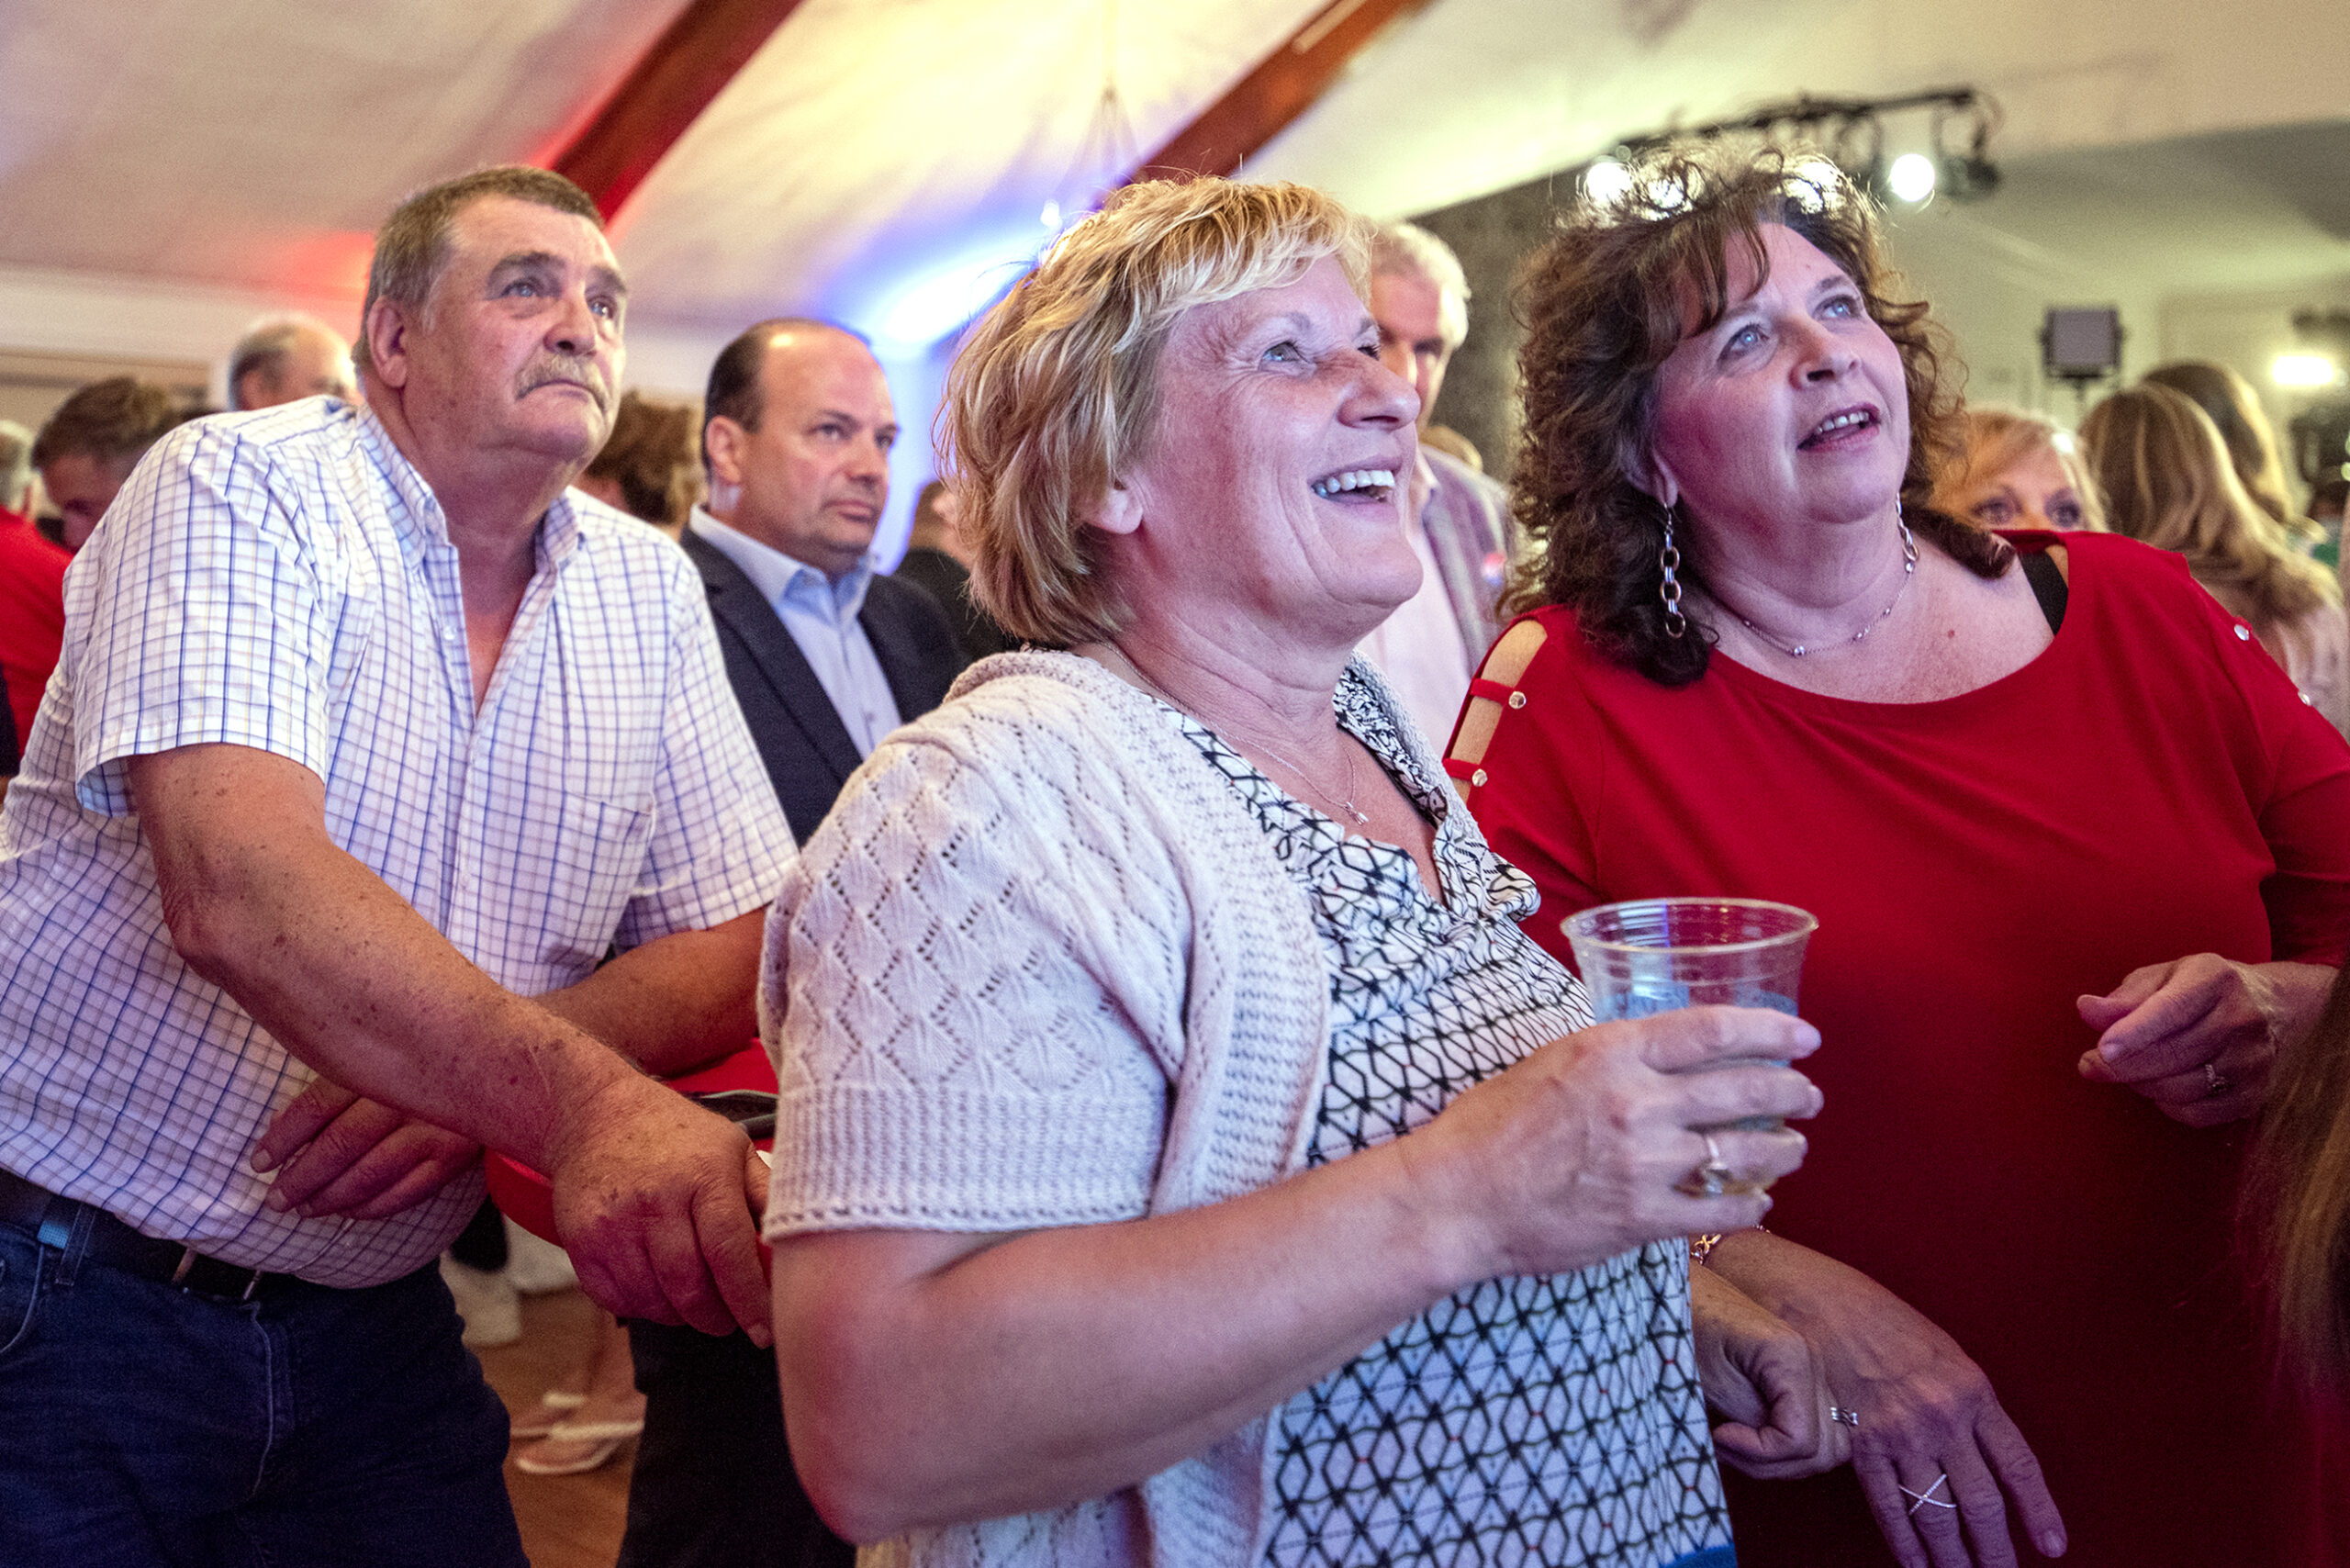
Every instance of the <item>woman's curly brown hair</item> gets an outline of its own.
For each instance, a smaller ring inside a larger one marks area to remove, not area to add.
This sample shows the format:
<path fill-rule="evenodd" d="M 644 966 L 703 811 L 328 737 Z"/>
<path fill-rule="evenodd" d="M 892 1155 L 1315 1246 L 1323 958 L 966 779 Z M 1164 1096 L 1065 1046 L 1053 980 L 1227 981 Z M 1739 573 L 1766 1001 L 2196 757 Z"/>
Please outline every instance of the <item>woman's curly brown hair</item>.
<path fill-rule="evenodd" d="M 2013 554 L 1998 537 L 1930 507 L 1934 474 L 1960 452 L 1955 367 L 1945 332 L 1929 319 L 1928 306 L 1889 297 L 1898 282 L 1883 255 L 1872 205 L 1825 157 L 1714 145 L 1651 153 L 1629 165 L 1628 189 L 1609 200 L 1585 200 L 1561 216 L 1555 233 L 1519 272 L 1516 297 L 1527 330 L 1519 362 L 1527 427 L 1512 485 L 1514 513 L 1530 545 L 1513 569 L 1506 611 L 1560 603 L 1575 610 L 1583 634 L 1603 655 L 1669 688 L 1688 684 L 1705 672 L 1714 637 L 1694 614 L 1695 635 L 1672 636 L 1660 594 L 1663 511 L 1637 483 L 1657 420 L 1659 370 L 1684 338 L 1710 330 L 1729 309 L 1729 245 L 1744 244 L 1760 278 L 1768 274 L 1761 228 L 1782 223 L 1831 258 L 1857 285 L 1868 313 L 1898 346 L 1908 396 L 1910 448 L 1900 495 L 1911 528 L 1981 577 L 1998 577 Z M 1679 578 L 1702 587 L 1693 553 L 1684 548 Z M 1694 293 L 1698 319 L 1684 316 Z"/>

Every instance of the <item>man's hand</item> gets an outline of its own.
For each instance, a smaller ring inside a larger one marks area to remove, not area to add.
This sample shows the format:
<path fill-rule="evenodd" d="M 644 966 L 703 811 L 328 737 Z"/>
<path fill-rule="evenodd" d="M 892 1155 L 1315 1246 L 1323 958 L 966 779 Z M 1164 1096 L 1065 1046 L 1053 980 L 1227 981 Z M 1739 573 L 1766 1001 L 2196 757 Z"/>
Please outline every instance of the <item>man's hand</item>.
<path fill-rule="evenodd" d="M 760 1347 L 771 1345 L 770 1304 L 755 1221 L 766 1190 L 764 1165 L 740 1129 L 647 1078 L 615 1081 L 571 1120 L 550 1170 L 558 1234 L 573 1259 L 585 1292 L 617 1316 L 688 1326 L 716 1336 L 740 1327 Z"/>
<path fill-rule="evenodd" d="M 2102 1032 L 2098 1044 L 2077 1063 L 2082 1077 L 2132 1089 L 2173 1119 L 2199 1128 L 2240 1119 L 2260 1109 L 2278 1048 L 2300 1036 L 2313 1022 L 2335 975 L 2321 966 L 2288 963 L 2247 965 L 2206 953 L 2134 970 L 2108 996 L 2082 996 L 2076 1003 L 2085 1024 Z"/>
<path fill-rule="evenodd" d="M 278 1171 L 267 1204 L 277 1212 L 297 1211 L 307 1218 L 342 1214 L 360 1220 L 386 1218 L 421 1203 L 472 1169 L 482 1152 L 479 1143 L 414 1118 L 320 1078 L 279 1114 L 255 1147 L 249 1162 L 256 1172 Z"/>

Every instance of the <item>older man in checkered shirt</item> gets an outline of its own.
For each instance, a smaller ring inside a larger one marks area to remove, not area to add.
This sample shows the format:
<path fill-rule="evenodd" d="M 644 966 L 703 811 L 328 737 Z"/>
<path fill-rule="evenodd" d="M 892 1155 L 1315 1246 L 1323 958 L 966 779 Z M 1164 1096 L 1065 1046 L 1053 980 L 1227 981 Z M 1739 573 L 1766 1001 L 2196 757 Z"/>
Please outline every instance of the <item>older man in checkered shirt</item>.
<path fill-rule="evenodd" d="M 753 1217 L 766 1183 L 744 1136 L 639 1072 L 682 1069 L 748 1039 L 758 925 L 793 841 L 730 694 L 698 576 L 667 540 L 565 488 L 607 434 L 621 364 L 625 286 L 587 196 L 553 174 L 489 170 L 412 197 L 379 234 L 361 352 L 369 408 L 322 398 L 185 427 L 142 463 L 69 577 L 66 648 L 0 831 L 0 1562 L 521 1562 L 500 1474 L 507 1419 L 467 1354 L 432 1263 L 478 1201 L 484 1143 L 544 1170 L 588 1291 L 621 1315 L 767 1334 Z"/>

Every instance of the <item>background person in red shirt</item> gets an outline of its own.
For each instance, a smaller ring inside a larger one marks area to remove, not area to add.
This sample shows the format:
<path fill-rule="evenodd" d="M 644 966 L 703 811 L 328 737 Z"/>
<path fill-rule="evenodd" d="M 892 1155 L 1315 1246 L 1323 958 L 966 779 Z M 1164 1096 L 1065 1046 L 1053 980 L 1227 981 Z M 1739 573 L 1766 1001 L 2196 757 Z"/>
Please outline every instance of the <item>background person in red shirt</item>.
<path fill-rule="evenodd" d="M 71 554 L 39 533 L 27 513 L 33 442 L 30 432 L 11 421 L 0 421 L 0 680 L 4 680 L 18 748 L 28 738 L 34 715 L 59 655 L 63 628 L 62 579 Z"/>

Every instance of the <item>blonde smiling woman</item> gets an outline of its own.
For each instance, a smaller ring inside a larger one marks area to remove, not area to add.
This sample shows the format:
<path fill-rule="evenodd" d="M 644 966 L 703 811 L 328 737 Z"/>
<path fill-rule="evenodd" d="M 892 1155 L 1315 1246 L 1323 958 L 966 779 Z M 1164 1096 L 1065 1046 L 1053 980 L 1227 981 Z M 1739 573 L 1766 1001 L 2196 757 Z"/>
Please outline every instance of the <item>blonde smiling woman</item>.
<path fill-rule="evenodd" d="M 1754 1311 L 1690 1319 L 1686 1235 L 1753 1223 L 1769 1201 L 1725 1180 L 1771 1181 L 1801 1159 L 1796 1132 L 1700 1132 L 1744 1113 L 1810 1114 L 1817 1095 L 1784 1061 L 1810 1050 L 1809 1025 L 1773 1014 L 1717 1008 L 1594 1028 L 1578 982 L 1517 930 L 1531 892 L 1451 800 L 1432 751 L 1352 648 L 1417 585 L 1400 508 L 1415 450 L 1416 395 L 1381 363 L 1363 301 L 1366 226 L 1309 189 L 1209 181 L 1128 188 L 1072 234 L 978 327 L 956 364 L 946 418 L 986 609 L 1040 651 L 982 660 L 943 707 L 879 747 L 803 853 L 772 915 L 766 999 L 782 1092 L 770 1209 L 786 1413 L 811 1495 L 875 1561 L 938 1563 L 1448 1563 L 1494 1558 L 1639 1568 L 1731 1560 L 1704 1401 L 1709 1393 L 1754 1443 L 1808 1454 L 1821 1427 L 1803 1343 Z"/>

